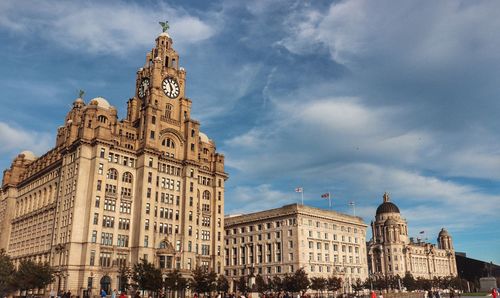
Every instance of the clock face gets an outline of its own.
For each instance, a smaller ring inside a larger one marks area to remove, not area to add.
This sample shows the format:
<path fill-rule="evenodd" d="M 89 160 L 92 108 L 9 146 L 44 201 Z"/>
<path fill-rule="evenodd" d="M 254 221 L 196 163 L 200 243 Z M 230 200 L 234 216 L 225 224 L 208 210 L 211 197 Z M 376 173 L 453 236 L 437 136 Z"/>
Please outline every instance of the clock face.
<path fill-rule="evenodd" d="M 162 88 L 166 96 L 167 96 L 173 99 L 178 97 L 180 92 L 180 90 L 179 86 L 177 82 L 174 78 L 170 77 L 168 77 L 164 79 L 162 84 Z"/>
<path fill-rule="evenodd" d="M 150 82 L 148 78 L 144 78 L 141 82 L 139 87 L 138 94 L 140 98 L 143 98 L 146 94 L 146 90 L 149 88 Z"/>

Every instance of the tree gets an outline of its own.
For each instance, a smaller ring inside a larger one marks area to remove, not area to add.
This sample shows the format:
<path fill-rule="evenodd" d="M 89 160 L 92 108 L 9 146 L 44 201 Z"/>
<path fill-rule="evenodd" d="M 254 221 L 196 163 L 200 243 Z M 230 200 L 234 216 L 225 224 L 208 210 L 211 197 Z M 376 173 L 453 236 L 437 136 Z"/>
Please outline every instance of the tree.
<path fill-rule="evenodd" d="M 278 276 L 274 276 L 272 280 L 269 284 L 269 288 L 275 292 L 279 292 L 283 290 L 284 289 L 283 284 L 283 283 L 282 279 Z"/>
<path fill-rule="evenodd" d="M 153 264 L 144 259 L 140 259 L 142 260 L 138 263 L 134 264 L 133 269 L 132 278 L 136 283 L 139 289 L 149 291 L 156 292 L 161 289 L 163 284 L 162 279 L 162 275 L 160 269 L 155 268 Z"/>
<path fill-rule="evenodd" d="M 39 289 L 43 289 L 54 280 L 54 271 L 48 263 L 40 264 L 42 263 L 36 263 L 30 260 L 23 260 L 20 264 L 18 270 L 14 274 L 13 278 L 16 289 L 18 289 L 22 291 L 26 290 Z"/>
<path fill-rule="evenodd" d="M 416 281 L 412 274 L 410 272 L 406 272 L 405 276 L 404 276 L 402 281 L 404 286 L 409 291 L 413 291 L 417 289 L 417 286 Z"/>
<path fill-rule="evenodd" d="M 305 292 L 308 288 L 310 284 L 307 274 L 303 268 L 301 268 L 294 272 L 291 280 L 292 284 L 288 285 L 291 292 L 302 292 L 303 295 Z"/>
<path fill-rule="evenodd" d="M 334 276 L 330 276 L 327 280 L 327 289 L 330 291 L 334 292 L 338 290 L 342 287 L 342 279 L 339 277 Z"/>
<path fill-rule="evenodd" d="M 311 284 L 310 286 L 312 290 L 318 291 L 321 293 L 325 290 L 327 286 L 327 282 L 328 282 L 326 278 L 318 277 L 312 277 L 310 280 Z"/>
<path fill-rule="evenodd" d="M 357 294 L 365 288 L 365 283 L 359 278 L 355 281 L 356 282 L 352 284 L 352 287 L 356 294 Z"/>
<path fill-rule="evenodd" d="M 219 275 L 216 282 L 216 287 L 218 292 L 227 293 L 229 289 L 229 282 L 227 278 L 223 275 Z"/>
<path fill-rule="evenodd" d="M 186 288 L 188 283 L 187 279 L 183 278 L 179 270 L 176 269 L 171 272 L 168 273 L 165 278 L 163 285 L 165 289 L 166 290 L 170 292 L 175 291 L 182 291 Z"/>
<path fill-rule="evenodd" d="M 119 267 L 119 284 L 120 285 L 119 290 L 123 292 L 124 291 L 125 291 L 129 288 L 130 284 L 129 283 L 129 279 L 130 279 L 132 274 L 131 269 L 131 268 L 125 265 Z"/>
<path fill-rule="evenodd" d="M 215 290 L 217 285 L 216 283 L 217 275 L 213 272 L 208 272 L 202 267 L 196 267 L 192 272 L 192 277 L 189 283 L 191 288 L 195 292 L 199 294 L 204 293 L 211 292 Z"/>
<path fill-rule="evenodd" d="M 260 274 L 258 274 L 255 279 L 255 288 L 258 293 L 264 294 L 269 287 L 268 286 L 268 285 L 264 279 Z"/>
<path fill-rule="evenodd" d="M 236 286 L 239 291 L 243 293 L 246 293 L 248 290 L 246 278 L 243 276 L 241 276 L 237 282 Z"/>
<path fill-rule="evenodd" d="M 13 277 L 15 270 L 14 264 L 12 262 L 10 257 L 6 254 L 4 249 L 0 249 L 0 297 L 8 296 L 7 294 L 14 290 Z"/>

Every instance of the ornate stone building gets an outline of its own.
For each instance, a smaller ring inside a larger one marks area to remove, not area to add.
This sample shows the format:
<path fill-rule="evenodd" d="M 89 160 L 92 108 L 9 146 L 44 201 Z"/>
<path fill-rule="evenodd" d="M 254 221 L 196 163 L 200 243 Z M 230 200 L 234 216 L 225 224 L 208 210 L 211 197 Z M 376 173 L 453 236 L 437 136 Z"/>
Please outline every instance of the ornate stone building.
<path fill-rule="evenodd" d="M 63 124 L 58 128 L 55 147 L 38 158 L 26 151 L 17 156 L 9 169 L 5 170 L 0 195 L 0 248 L 5 248 L 17 264 L 24 259 L 48 262 L 57 269 L 57 278 L 51 289 L 71 290 L 73 294 L 82 296 L 84 290 L 91 289 L 95 295 L 101 287 L 106 289 L 119 288 L 118 270 L 121 265 L 130 265 L 144 258 L 166 271 L 178 268 L 185 274 L 197 266 L 206 266 L 219 273 L 223 270 L 224 184 L 228 177 L 224 170 L 224 156 L 216 152 L 215 143 L 200 131 L 200 123 L 191 118 L 191 100 L 185 96 L 186 72 L 179 64 L 179 56 L 173 48 L 170 36 L 165 32 L 156 37 L 156 45 L 146 56 L 146 64 L 137 71 L 135 94 L 128 102 L 126 118 L 119 121 L 116 109 L 103 98 L 95 98 L 86 103 L 81 97 L 75 100 Z"/>
<path fill-rule="evenodd" d="M 361 218 L 332 211 L 296 204 L 274 209 L 242 215 L 225 217 L 225 274 L 233 286 L 240 276 L 245 276 L 261 274 L 265 279 L 292 273 L 300 268 L 304 268 L 310 277 L 328 277 L 334 274 L 342 278 L 344 282 L 344 291 L 350 291 L 352 284 L 359 278 L 364 281 L 368 275 L 365 234 L 367 226 Z"/>
<path fill-rule="evenodd" d="M 404 276 L 408 271 L 415 277 L 432 278 L 438 276 L 457 276 L 457 270 L 455 257 L 451 235 L 443 228 L 440 232 L 437 239 L 438 246 L 433 244 L 419 241 L 416 242 L 408 236 L 408 229 L 406 220 L 402 218 L 398 207 L 390 201 L 389 195 L 386 192 L 383 197 L 383 202 L 377 209 L 375 219 L 371 224 L 373 237 L 368 244 L 368 262 L 370 269 L 370 273 L 376 275 L 395 275 Z"/>

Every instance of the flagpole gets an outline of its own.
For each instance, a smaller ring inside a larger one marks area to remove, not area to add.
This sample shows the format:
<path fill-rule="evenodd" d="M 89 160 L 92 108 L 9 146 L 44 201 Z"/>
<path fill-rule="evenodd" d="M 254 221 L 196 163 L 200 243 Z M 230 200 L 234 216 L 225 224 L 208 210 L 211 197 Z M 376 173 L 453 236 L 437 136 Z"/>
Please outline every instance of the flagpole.
<path fill-rule="evenodd" d="M 329 204 L 329 209 L 331 210 L 332 209 L 331 200 L 331 196 L 330 192 L 328 192 Z"/>
<path fill-rule="evenodd" d="M 302 205 L 304 205 L 304 190 L 302 187 L 301 195 Z"/>

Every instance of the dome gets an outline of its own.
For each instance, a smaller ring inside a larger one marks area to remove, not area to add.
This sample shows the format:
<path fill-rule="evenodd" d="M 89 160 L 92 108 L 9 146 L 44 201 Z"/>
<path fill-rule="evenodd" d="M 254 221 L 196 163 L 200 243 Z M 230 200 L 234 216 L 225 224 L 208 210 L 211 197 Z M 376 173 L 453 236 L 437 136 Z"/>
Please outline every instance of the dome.
<path fill-rule="evenodd" d="M 74 104 L 84 104 L 84 102 L 82 98 L 77 98 L 74 102 Z"/>
<path fill-rule="evenodd" d="M 32 161 L 36 159 L 36 157 L 33 152 L 29 151 L 23 151 L 20 154 L 20 155 L 24 155 L 24 157 L 26 160 L 30 160 Z"/>
<path fill-rule="evenodd" d="M 384 198 L 384 202 L 380 205 L 378 207 L 376 211 L 376 215 L 378 215 L 384 213 L 400 213 L 400 211 L 399 209 L 394 203 L 390 202 L 390 199 L 388 193 L 384 193 L 383 200 Z"/>
<path fill-rule="evenodd" d="M 110 108 L 110 106 L 109 102 L 105 99 L 101 97 L 96 97 L 89 102 L 92 104 L 94 104 L 98 106 L 106 109 Z"/>
<path fill-rule="evenodd" d="M 397 221 L 391 218 L 390 218 L 386 220 L 384 224 L 385 226 L 396 225 L 398 224 Z"/>
<path fill-rule="evenodd" d="M 200 131 L 199 136 L 201 141 L 205 143 L 209 143 L 209 139 L 207 135 L 201 132 Z"/>
<path fill-rule="evenodd" d="M 158 37 L 166 37 L 170 38 L 169 34 L 167 32 L 163 32 L 159 34 Z"/>
<path fill-rule="evenodd" d="M 440 232 L 439 233 L 439 237 L 446 236 L 450 236 L 447 230 L 443 228 L 442 228 Z"/>

